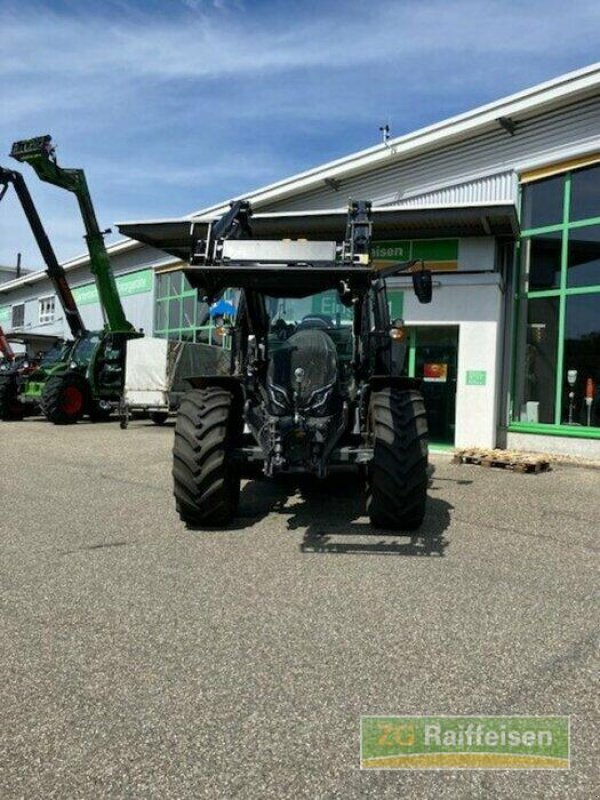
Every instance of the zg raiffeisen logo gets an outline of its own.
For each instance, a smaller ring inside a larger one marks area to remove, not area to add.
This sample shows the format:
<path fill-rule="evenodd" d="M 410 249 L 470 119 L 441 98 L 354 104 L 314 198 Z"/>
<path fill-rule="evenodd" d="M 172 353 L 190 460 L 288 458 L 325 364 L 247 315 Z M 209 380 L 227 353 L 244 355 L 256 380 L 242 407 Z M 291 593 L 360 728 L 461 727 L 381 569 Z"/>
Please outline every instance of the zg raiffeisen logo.
<path fill-rule="evenodd" d="M 569 741 L 569 718 L 560 716 L 530 717 L 519 716 L 507 717 L 486 716 L 476 717 L 430 717 L 362 716 L 361 721 L 361 768 L 376 769 L 566 769 L 570 768 Z"/>

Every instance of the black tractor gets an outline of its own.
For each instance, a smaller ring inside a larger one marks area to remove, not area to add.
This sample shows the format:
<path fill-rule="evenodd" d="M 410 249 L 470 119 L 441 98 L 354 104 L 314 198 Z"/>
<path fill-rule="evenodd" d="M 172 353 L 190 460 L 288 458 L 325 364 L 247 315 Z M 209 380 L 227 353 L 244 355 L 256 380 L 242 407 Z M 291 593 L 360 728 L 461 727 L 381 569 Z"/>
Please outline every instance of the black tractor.
<path fill-rule="evenodd" d="M 194 387 L 182 400 L 176 423 L 173 474 L 177 510 L 183 521 L 192 526 L 226 526 L 238 510 L 241 478 L 259 469 L 268 477 L 294 473 L 326 478 L 333 468 L 354 466 L 366 480 L 366 507 L 373 527 L 413 531 L 421 525 L 425 512 L 427 489 L 428 432 L 426 413 L 418 381 L 402 376 L 406 352 L 405 332 L 402 319 L 390 320 L 385 278 L 411 270 L 414 289 L 420 302 L 431 302 L 432 276 L 419 262 L 404 262 L 376 269 L 370 255 L 372 227 L 370 202 L 350 202 L 344 242 L 300 239 L 255 239 L 252 234 L 252 212 L 248 201 L 236 201 L 229 212 L 209 226 L 204 237 L 193 243 L 188 278 L 202 298 L 212 303 L 227 287 L 240 289 L 235 319 L 228 331 L 232 350 L 222 352 L 228 363 L 219 374 L 189 378 Z"/>

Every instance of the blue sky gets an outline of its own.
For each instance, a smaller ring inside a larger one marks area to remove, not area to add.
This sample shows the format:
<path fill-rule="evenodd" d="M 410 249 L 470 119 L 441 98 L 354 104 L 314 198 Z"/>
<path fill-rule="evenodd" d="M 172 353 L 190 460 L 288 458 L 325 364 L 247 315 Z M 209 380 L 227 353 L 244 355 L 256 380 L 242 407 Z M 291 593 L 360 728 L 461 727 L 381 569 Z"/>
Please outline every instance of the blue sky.
<path fill-rule="evenodd" d="M 462 0 L 368 0 L 106 0 L 91 2 L 84 0 L 0 0 L 0 74 L 0 153 L 7 154 L 14 139 L 50 132 L 57 144 L 60 164 L 85 167 L 102 226 L 121 220 L 176 216 L 230 197 L 381 141 L 378 126 L 390 118 L 393 136 L 407 132 L 598 60 L 600 5 L 597 0 L 505 2 Z M 82 230 L 74 199 L 54 187 L 42 185 L 25 165 L 23 170 L 60 259 L 83 252 Z M 7 196 L 0 206 L 0 263 L 13 263 L 19 249 L 27 266 L 41 267 L 40 258 L 14 198 Z M 17 165 L 5 156 L 0 163 Z"/>

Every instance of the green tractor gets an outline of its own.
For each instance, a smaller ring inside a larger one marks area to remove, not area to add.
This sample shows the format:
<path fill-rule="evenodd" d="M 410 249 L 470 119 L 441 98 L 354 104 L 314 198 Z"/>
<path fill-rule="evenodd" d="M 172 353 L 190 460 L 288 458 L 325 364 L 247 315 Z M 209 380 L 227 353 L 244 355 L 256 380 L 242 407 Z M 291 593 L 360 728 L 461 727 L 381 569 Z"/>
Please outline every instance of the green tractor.
<path fill-rule="evenodd" d="M 95 421 L 107 419 L 118 404 L 122 394 L 127 341 L 143 335 L 126 319 L 104 242 L 105 231 L 100 230 L 83 170 L 62 168 L 58 165 L 51 137 L 44 136 L 13 143 L 11 155 L 16 160 L 30 164 L 40 179 L 74 193 L 78 201 L 86 232 L 85 237 L 90 257 L 90 262 L 106 324 L 102 331 L 87 331 L 82 322 L 72 345 L 57 364 L 42 374 L 34 374 L 24 387 L 21 394 L 25 403 L 31 397 L 38 397 L 45 416 L 55 424 L 74 424 L 86 415 Z M 69 314 L 63 302 L 68 319 Z"/>

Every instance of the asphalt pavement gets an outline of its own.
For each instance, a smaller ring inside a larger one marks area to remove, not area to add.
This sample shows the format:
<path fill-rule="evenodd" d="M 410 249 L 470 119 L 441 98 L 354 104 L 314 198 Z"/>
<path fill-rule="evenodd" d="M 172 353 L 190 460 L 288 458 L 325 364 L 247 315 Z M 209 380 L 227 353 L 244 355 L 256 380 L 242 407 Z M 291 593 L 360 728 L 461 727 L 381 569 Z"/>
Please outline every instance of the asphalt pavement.
<path fill-rule="evenodd" d="M 173 428 L 137 420 L 124 432 L 114 423 L 57 428 L 41 420 L 0 424 L 0 798 L 387 798 L 590 798 L 598 794 L 594 733 L 597 729 L 597 557 L 600 526 L 600 470 L 560 466 L 537 476 L 452 464 L 445 456 L 435 456 L 428 512 L 421 535 L 411 538 L 372 532 L 364 514 L 360 485 L 346 474 L 321 486 L 294 487 L 255 481 L 244 485 L 239 519 L 225 531 L 187 531 L 175 513 L 170 473 Z M 572 766 L 569 771 L 376 772 L 359 769 L 359 715 L 374 714 L 571 714 Z"/>

